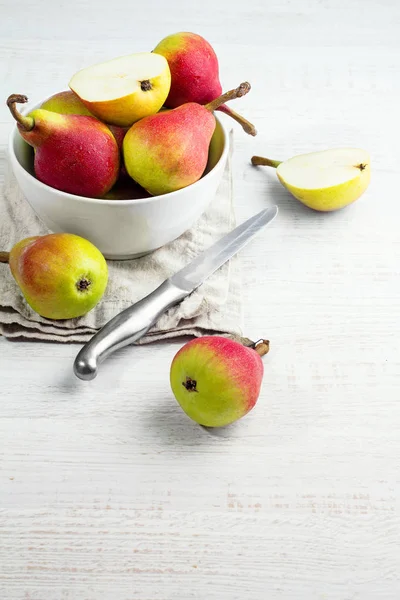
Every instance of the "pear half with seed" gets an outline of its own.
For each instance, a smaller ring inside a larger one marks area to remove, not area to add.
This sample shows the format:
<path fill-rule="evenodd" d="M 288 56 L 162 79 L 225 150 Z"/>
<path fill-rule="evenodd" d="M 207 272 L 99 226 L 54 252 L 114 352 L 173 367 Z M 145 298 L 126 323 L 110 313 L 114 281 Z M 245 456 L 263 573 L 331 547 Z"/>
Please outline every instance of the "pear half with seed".
<path fill-rule="evenodd" d="M 79 98 L 88 110 L 96 117 L 108 124 L 127 127 L 144 117 L 157 113 L 163 105 L 169 93 L 171 81 L 171 76 L 168 62 L 163 56 L 148 52 L 143 52 L 117 58 L 85 68 L 77 72 L 70 80 L 69 87 Z"/>
<path fill-rule="evenodd" d="M 365 150 L 357 148 L 338 148 L 298 155 L 283 162 L 272 160 L 258 156 L 253 156 L 251 160 L 253 165 L 264 165 L 276 168 L 278 178 L 284 187 L 303 204 L 315 210 L 324 212 L 338 210 L 357 200 L 366 190 L 370 182 L 370 156 Z"/>

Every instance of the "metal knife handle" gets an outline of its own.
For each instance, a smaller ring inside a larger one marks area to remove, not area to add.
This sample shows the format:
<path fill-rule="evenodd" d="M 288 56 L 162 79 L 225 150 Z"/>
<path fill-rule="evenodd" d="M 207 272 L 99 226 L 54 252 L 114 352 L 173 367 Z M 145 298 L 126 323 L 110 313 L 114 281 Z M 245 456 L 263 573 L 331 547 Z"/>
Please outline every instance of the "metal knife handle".
<path fill-rule="evenodd" d="M 190 293 L 173 285 L 170 280 L 166 280 L 156 289 L 143 299 L 118 314 L 114 317 L 85 344 L 78 354 L 74 362 L 74 372 L 77 377 L 84 380 L 90 380 L 96 378 L 98 366 L 103 360 L 113 352 L 141 338 L 166 310 L 186 297 Z"/>

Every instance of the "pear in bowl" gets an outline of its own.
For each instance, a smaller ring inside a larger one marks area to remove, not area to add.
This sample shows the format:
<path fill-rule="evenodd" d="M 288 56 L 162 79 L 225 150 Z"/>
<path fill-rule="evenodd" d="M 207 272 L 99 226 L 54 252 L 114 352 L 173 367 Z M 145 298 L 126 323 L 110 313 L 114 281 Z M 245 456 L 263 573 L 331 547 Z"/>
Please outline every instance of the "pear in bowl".
<path fill-rule="evenodd" d="M 129 126 L 146 116 L 156 113 L 162 107 L 170 89 L 171 77 L 168 62 L 163 56 L 148 52 L 143 52 L 117 58 L 101 63 L 87 67 L 74 74 L 69 83 L 70 89 L 76 94 L 91 113 L 107 124 L 122 126 Z"/>

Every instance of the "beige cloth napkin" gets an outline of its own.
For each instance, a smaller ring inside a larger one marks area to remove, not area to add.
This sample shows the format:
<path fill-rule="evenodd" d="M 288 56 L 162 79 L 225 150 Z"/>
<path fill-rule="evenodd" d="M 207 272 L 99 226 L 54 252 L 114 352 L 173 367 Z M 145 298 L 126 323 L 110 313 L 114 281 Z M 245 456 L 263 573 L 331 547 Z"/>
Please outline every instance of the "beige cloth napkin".
<path fill-rule="evenodd" d="M 100 303 L 85 316 L 73 320 L 54 321 L 42 318 L 31 309 L 24 299 L 6 264 L 0 264 L 0 334 L 8 338 L 27 338 L 60 342 L 87 342 L 94 333 L 119 312 L 145 296 L 171 275 L 235 226 L 232 187 L 232 133 L 230 144 L 231 151 L 223 177 L 216 195 L 203 215 L 193 227 L 176 240 L 147 256 L 127 261 L 108 261 L 109 271 L 109 280 L 106 292 Z M 239 258 L 235 256 L 210 277 L 198 289 L 176 306 L 168 310 L 157 323 L 139 343 L 146 343 L 156 340 L 184 335 L 227 334 L 241 335 L 241 296 Z M 8 166 L 3 195 L 0 199 L 0 250 L 9 250 L 19 240 L 29 236 L 47 234 L 47 230 L 25 200 L 11 171 Z"/>

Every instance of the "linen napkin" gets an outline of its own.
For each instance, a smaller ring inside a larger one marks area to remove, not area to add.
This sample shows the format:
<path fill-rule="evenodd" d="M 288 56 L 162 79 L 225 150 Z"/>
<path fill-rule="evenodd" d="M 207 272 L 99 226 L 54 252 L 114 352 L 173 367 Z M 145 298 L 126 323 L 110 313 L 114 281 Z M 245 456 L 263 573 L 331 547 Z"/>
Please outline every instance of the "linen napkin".
<path fill-rule="evenodd" d="M 217 193 L 204 213 L 191 229 L 169 244 L 142 258 L 120 261 L 108 261 L 109 279 L 106 292 L 99 304 L 87 314 L 80 318 L 58 321 L 42 318 L 29 307 L 11 274 L 7 264 L 0 264 L 0 334 L 8 338 L 20 338 L 61 342 L 86 342 L 99 329 L 115 315 L 148 294 L 166 279 L 235 226 L 232 186 L 232 154 L 233 140 L 231 131 L 230 138 L 230 150 L 225 171 Z M 142 344 L 157 340 L 185 335 L 200 336 L 208 334 L 241 335 L 241 292 L 239 258 L 235 256 L 204 282 L 198 289 L 176 306 L 169 309 L 138 343 Z M 7 164 L 4 192 L 0 200 L 0 249 L 9 251 L 14 244 L 25 237 L 49 233 L 24 198 L 10 168 Z"/>

